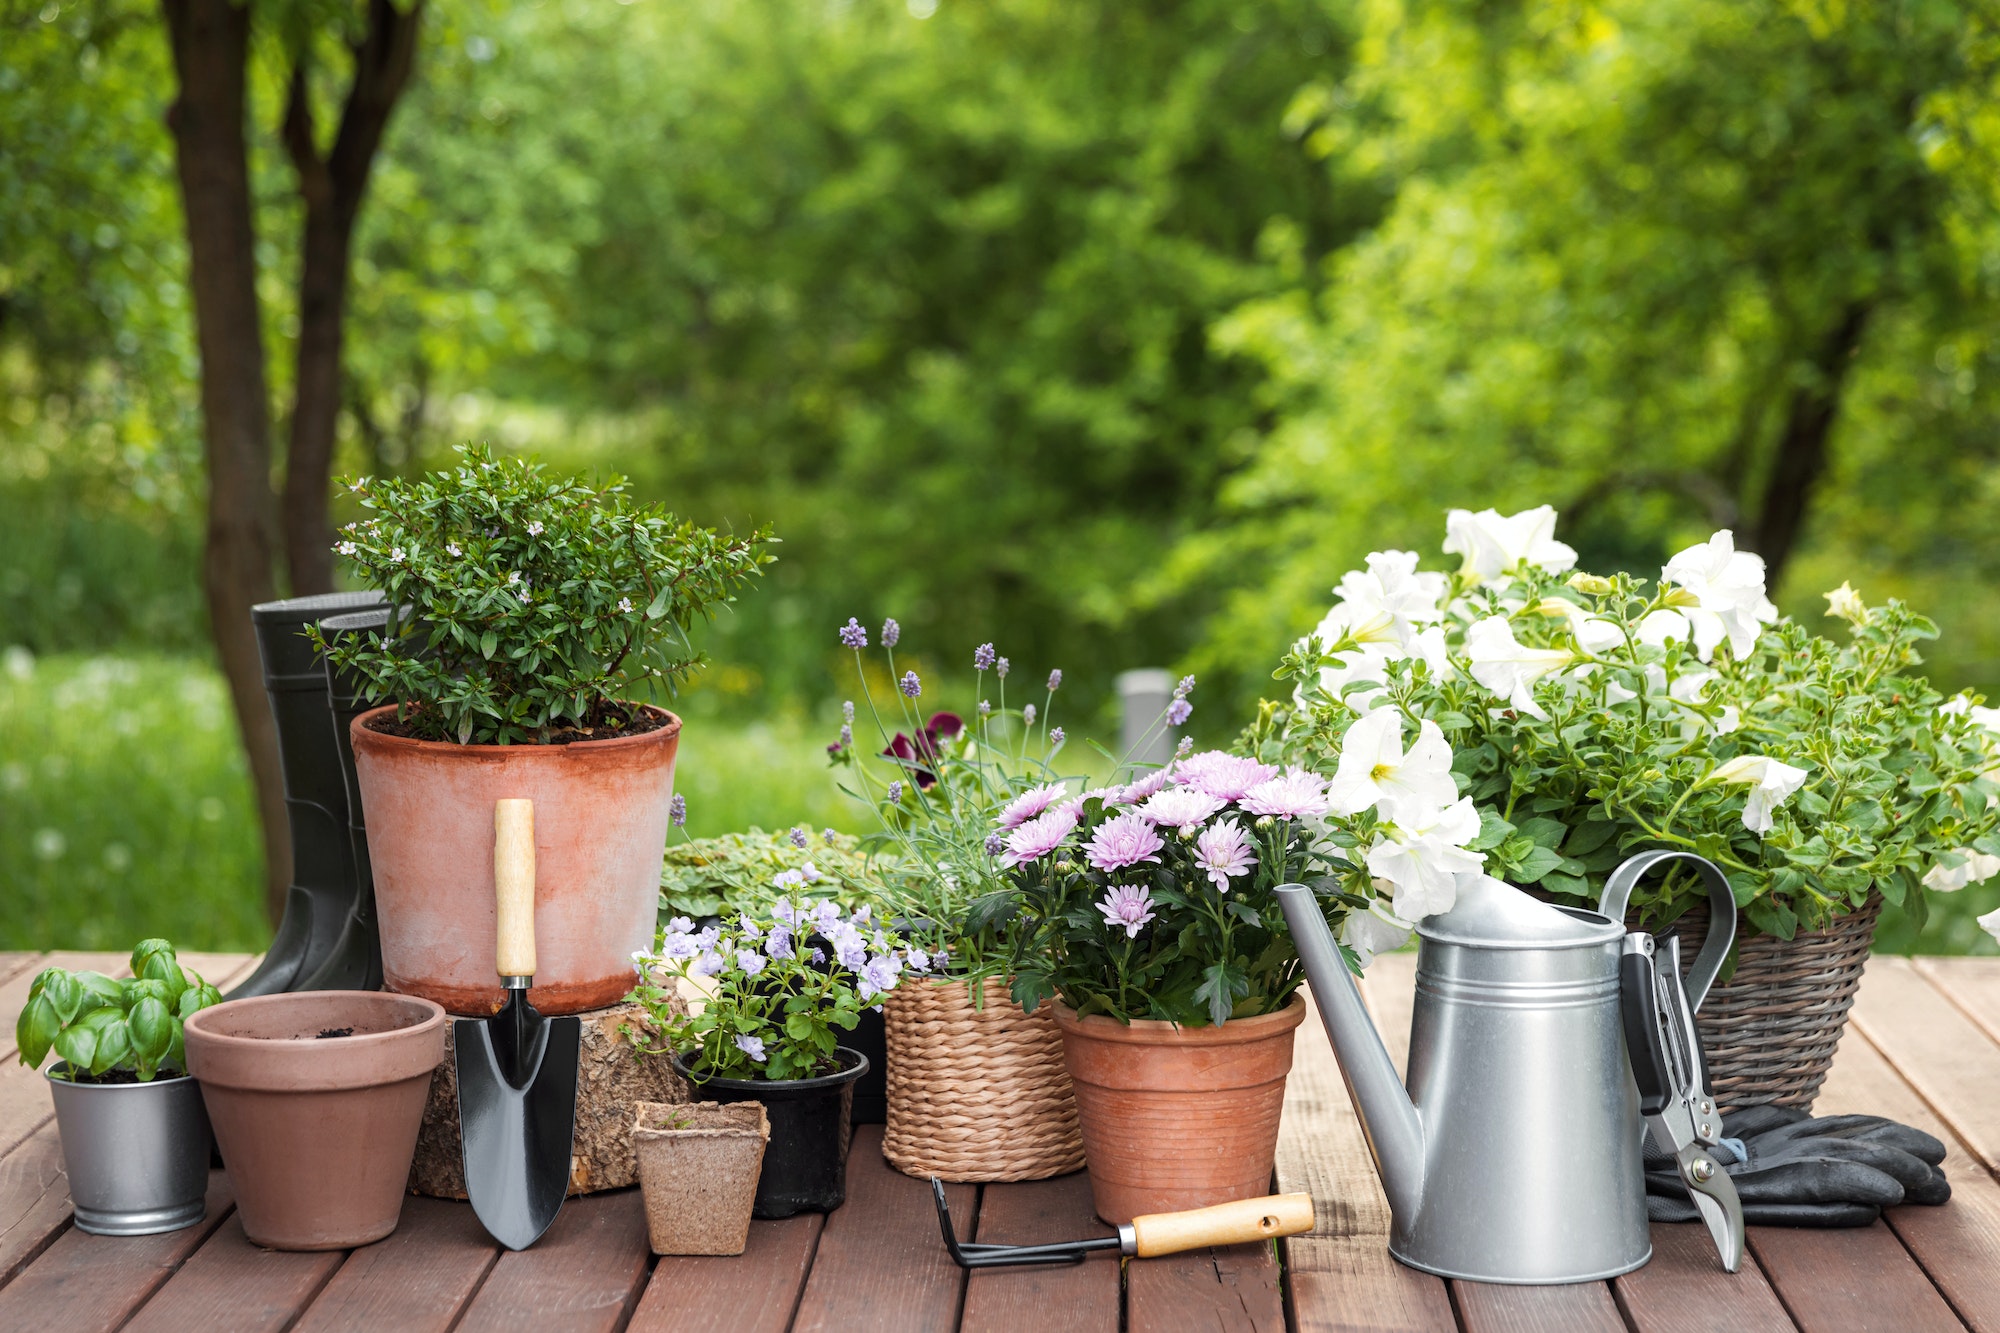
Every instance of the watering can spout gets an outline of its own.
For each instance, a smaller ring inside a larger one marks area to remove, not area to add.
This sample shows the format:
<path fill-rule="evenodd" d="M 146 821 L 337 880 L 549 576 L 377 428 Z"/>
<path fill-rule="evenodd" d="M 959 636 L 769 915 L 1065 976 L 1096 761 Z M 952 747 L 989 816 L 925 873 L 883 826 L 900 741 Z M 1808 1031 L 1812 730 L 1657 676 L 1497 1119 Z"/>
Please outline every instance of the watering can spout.
<path fill-rule="evenodd" d="M 1391 1209 L 1400 1225 L 1413 1223 L 1422 1195 L 1425 1156 L 1421 1121 L 1369 1014 L 1311 890 L 1302 884 L 1286 884 L 1275 890 L 1358 1116 Z"/>

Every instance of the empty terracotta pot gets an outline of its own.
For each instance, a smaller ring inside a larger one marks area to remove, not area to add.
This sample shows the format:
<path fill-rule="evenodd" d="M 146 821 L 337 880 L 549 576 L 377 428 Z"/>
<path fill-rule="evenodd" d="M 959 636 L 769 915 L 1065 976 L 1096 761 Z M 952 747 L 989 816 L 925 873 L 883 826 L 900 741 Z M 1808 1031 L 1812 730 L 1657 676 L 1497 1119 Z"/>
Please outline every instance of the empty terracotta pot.
<path fill-rule="evenodd" d="M 1269 1194 L 1285 1084 L 1292 1061 L 1294 1032 L 1307 1012 L 1302 998 L 1275 1013 L 1198 1029 L 1145 1019 L 1125 1026 L 1100 1014 L 1081 1019 L 1060 1001 L 1054 1007 L 1077 1105 L 1095 1210 L 1106 1222 L 1125 1224 L 1137 1215 L 1190 1209 Z"/>
<path fill-rule="evenodd" d="M 356 717 L 349 728 L 365 810 L 386 988 L 436 1001 L 451 1013 L 480 1016 L 498 1012 L 505 998 L 495 970 L 496 920 L 493 884 L 493 808 L 501 797 L 534 801 L 536 873 L 535 932 L 537 966 L 529 1001 L 544 1015 L 575 1013 L 616 1004 L 637 981 L 630 955 L 652 945 L 681 720 L 658 709 L 666 725 L 638 735 L 554 745 L 462 745 L 402 738 L 374 730 L 370 723 L 395 716 L 387 705 Z"/>
<path fill-rule="evenodd" d="M 366 1244 L 390 1234 L 397 1224 L 433 1071 L 443 1056 L 446 1015 L 440 1006 L 422 998 L 375 992 L 328 991 L 279 994 L 231 1001 L 200 1011 L 185 1022 L 188 1068 L 197 1080 L 231 1181 L 245 1233 L 253 1243 L 280 1250 L 340 1249 Z"/>

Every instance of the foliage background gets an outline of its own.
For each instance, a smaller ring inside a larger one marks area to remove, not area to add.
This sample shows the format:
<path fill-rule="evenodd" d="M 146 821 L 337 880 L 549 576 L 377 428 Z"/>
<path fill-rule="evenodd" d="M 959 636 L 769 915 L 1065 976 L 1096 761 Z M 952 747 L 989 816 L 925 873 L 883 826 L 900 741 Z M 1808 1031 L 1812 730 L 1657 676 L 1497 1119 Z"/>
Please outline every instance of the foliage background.
<path fill-rule="evenodd" d="M 584 471 L 615 471 L 700 522 L 778 527 L 782 561 L 706 643 L 717 663 L 681 701 L 693 721 L 680 778 L 698 831 L 845 820 L 817 754 L 839 696 L 834 624 L 895 614 L 933 673 L 992 638 L 1025 669 L 1069 672 L 1073 731 L 1113 729 L 1112 674 L 1157 662 L 1200 674 L 1196 728 L 1219 740 L 1245 720 L 1284 644 L 1323 612 L 1331 584 L 1368 549 L 1434 541 L 1445 506 L 1557 504 L 1586 567 L 1642 572 L 1717 526 L 1766 526 L 1787 425 L 1816 394 L 1834 404 L 1826 457 L 1774 595 L 1821 630 L 1819 593 L 1843 580 L 1930 611 L 1945 629 L 1929 665 L 1946 689 L 2000 685 L 1995 499 L 2000 497 L 2000 251 L 1993 30 L 1983 8 L 1946 0 L 1844 6 L 1829 0 L 1180 0 L 1138 8 L 1102 0 L 452 0 L 428 10 L 417 84 L 392 125 L 356 252 L 341 470 L 411 473 L 471 437 Z M 163 112 L 172 86 L 157 12 L 132 0 L 0 1 L 0 648 L 0 944 L 122 944 L 156 931 L 194 948 L 258 945 L 255 831 L 226 712 L 175 701 L 215 697 L 198 585 L 201 479 L 185 249 Z M 260 65 L 252 142 L 276 402 L 286 402 L 295 193 L 276 131 L 282 92 Z M 1924 948 L 1983 946 L 1969 919 L 2000 896 L 1970 889 L 1927 927 Z"/>

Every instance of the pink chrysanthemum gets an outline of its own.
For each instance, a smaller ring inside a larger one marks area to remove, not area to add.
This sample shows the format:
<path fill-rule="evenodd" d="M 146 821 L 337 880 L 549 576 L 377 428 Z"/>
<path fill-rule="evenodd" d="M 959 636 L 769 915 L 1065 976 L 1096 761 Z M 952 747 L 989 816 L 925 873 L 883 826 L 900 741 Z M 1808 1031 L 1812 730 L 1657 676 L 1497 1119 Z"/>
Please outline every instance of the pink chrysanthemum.
<path fill-rule="evenodd" d="M 1280 770 L 1250 758 L 1232 755 L 1222 751 L 1207 751 L 1180 761 L 1174 768 L 1174 780 L 1225 802 L 1240 800 L 1251 789 L 1278 776 Z"/>
<path fill-rule="evenodd" d="M 1138 813 L 1127 813 L 1115 817 L 1100 825 L 1085 849 L 1090 863 L 1099 870 L 1108 873 L 1142 862 L 1158 862 L 1163 843 L 1150 821 Z"/>
<path fill-rule="evenodd" d="M 1202 832 L 1195 841 L 1196 863 L 1204 869 L 1213 885 L 1222 893 L 1229 892 L 1229 878 L 1245 873 L 1257 863 L 1251 840 L 1235 820 L 1230 819 Z"/>
<path fill-rule="evenodd" d="M 1245 793 L 1240 802 L 1243 809 L 1255 815 L 1268 815 L 1283 819 L 1293 819 L 1324 814 L 1330 807 L 1323 780 L 1303 769 L 1293 768 L 1282 776 L 1262 782 Z"/>
<path fill-rule="evenodd" d="M 1001 863 L 1004 868 L 1012 868 L 1040 858 L 1052 852 L 1064 842 L 1074 830 L 1077 822 L 1077 810 L 1073 804 L 1064 804 L 1015 828 L 1007 837 Z"/>
<path fill-rule="evenodd" d="M 1067 794 L 1066 784 L 1058 783 L 1030 789 L 1011 801 L 1000 811 L 997 822 L 1000 829 L 1014 829 L 1042 815 L 1053 804 Z"/>
<path fill-rule="evenodd" d="M 1201 823 L 1222 809 L 1224 802 L 1203 791 L 1189 787 L 1181 787 L 1158 792 L 1137 809 L 1137 813 L 1159 825 L 1184 829 Z"/>
<path fill-rule="evenodd" d="M 1110 929 L 1123 928 L 1129 938 L 1135 937 L 1140 929 L 1154 918 L 1149 888 L 1142 886 L 1117 885 L 1110 888 L 1097 907 L 1104 916 Z"/>
<path fill-rule="evenodd" d="M 1139 804 L 1167 787 L 1172 779 L 1173 771 L 1171 767 L 1161 767 L 1126 786 L 1116 803 L 1128 805 Z"/>

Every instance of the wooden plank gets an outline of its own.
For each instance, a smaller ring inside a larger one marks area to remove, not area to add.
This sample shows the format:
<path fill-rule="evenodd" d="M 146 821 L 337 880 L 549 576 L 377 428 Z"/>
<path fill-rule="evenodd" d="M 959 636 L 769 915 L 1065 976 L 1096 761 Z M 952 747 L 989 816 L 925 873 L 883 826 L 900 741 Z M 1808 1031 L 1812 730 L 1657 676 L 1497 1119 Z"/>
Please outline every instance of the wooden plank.
<path fill-rule="evenodd" d="M 1989 1170 L 2000 1169 L 2000 1047 L 1906 959 L 1879 955 L 1871 959 L 1853 1011 L 1852 1022 Z"/>
<path fill-rule="evenodd" d="M 1176 1329 L 1240 1333 L 1283 1333 L 1286 1324 L 1281 1274 L 1273 1242 L 1209 1248 L 1158 1258 L 1127 1261 L 1127 1327 L 1131 1333 L 1167 1333 Z"/>
<path fill-rule="evenodd" d="M 1654 1224 L 1651 1228 L 1654 1254 L 1648 1265 L 1612 1281 L 1613 1294 L 1633 1333 L 1708 1333 L 1725 1328 L 1735 1333 L 1790 1333 L 1796 1327 L 1753 1258 L 1747 1256 L 1739 1274 L 1725 1273 L 1705 1227 L 1699 1224 Z"/>
<path fill-rule="evenodd" d="M 25 972 L 31 977 L 35 971 L 40 971 L 39 963 L 44 956 L 40 951 L 0 951 L 0 983 L 4 983 Z"/>
<path fill-rule="evenodd" d="M 142 1237 L 99 1237 L 71 1227 L 0 1291 L 0 1329 L 61 1328 L 67 1333 L 118 1329 L 232 1213 L 233 1199 L 224 1172 L 211 1172 L 204 1222 L 178 1231 Z"/>
<path fill-rule="evenodd" d="M 1917 971 L 1946 994 L 1958 1007 L 1996 1043 L 2000 1043 L 2000 957 L 1943 957 L 1912 959 Z"/>
<path fill-rule="evenodd" d="M 2000 1333 L 2000 1217 L 2000 1183 L 1981 1167 L 1965 1146 L 1882 1057 L 1865 1035 L 1857 1033 L 1843 1044 L 1814 1110 L 1821 1115 L 1856 1113 L 1883 1115 L 1937 1136 L 1948 1148 L 1944 1169 L 1952 1185 L 1952 1201 L 1940 1207 L 1908 1206 L 1889 1210 L 1884 1218 L 1965 1322 L 1982 1333 Z"/>
<path fill-rule="evenodd" d="M 1277 1185 L 1280 1192 L 1306 1191 L 1315 1198 L 1316 1225 L 1313 1233 L 1284 1241 L 1293 1324 L 1301 1331 L 1347 1329 L 1420 1331 L 1456 1327 L 1444 1282 L 1396 1263 L 1386 1251 L 1391 1215 L 1322 1023 L 1314 1008 L 1297 1031 L 1293 1067 L 1287 1083 L 1277 1156 Z"/>
<path fill-rule="evenodd" d="M 288 1252 L 265 1249 L 247 1241 L 239 1215 L 233 1213 L 190 1258 L 154 1293 L 126 1327 L 127 1333 L 201 1333 L 224 1328 L 234 1333 L 260 1333 L 288 1329 L 346 1258 L 342 1251 Z"/>
<path fill-rule="evenodd" d="M 32 1135 L 26 1142 L 0 1160 L 0 1287 L 5 1285 L 48 1246 L 69 1223 L 72 1214 L 57 1131 L 51 1122 Z"/>
<path fill-rule="evenodd" d="M 1879 1221 L 1866 1228 L 1823 1230 L 1770 1227 L 1749 1227 L 1749 1248 L 1800 1329 L 1808 1333 L 1933 1333 L 1956 1333 L 1964 1327 L 1889 1227 Z"/>
<path fill-rule="evenodd" d="M 744 1253 L 739 1256 L 663 1256 L 657 1261 L 651 1279 L 628 1327 L 633 1333 L 685 1333 L 692 1330 L 728 1329 L 735 1333 L 785 1333 L 792 1323 L 825 1219 L 823 1214 L 807 1213 L 784 1219 L 753 1221 Z"/>
<path fill-rule="evenodd" d="M 1417 954 L 1413 951 L 1380 955 L 1370 963 L 1362 989 L 1381 1036 L 1399 1073 L 1407 1078 L 1407 1061 L 1416 976 Z"/>
<path fill-rule="evenodd" d="M 384 1240 L 352 1251 L 306 1310 L 297 1327 L 303 1333 L 334 1333 L 335 1329 L 364 1333 L 392 1328 L 401 1333 L 444 1333 L 454 1325 L 500 1253 L 467 1203 L 419 1197 L 405 1198 L 400 1227 Z"/>
<path fill-rule="evenodd" d="M 1607 1282 L 1597 1282 L 1552 1286 L 1516 1286 L 1453 1280 L 1450 1285 L 1465 1333 L 1624 1333 L 1626 1326 Z"/>
<path fill-rule="evenodd" d="M 968 1275 L 961 1326 L 967 1333 L 1014 1333 L 1030 1327 L 1048 1333 L 1107 1333 L 1120 1327 L 1120 1269 L 1116 1249 L 1094 1252 L 1082 1264 L 974 1271 Z M 1117 1234 L 1094 1216 L 1088 1174 L 1080 1172 L 1049 1180 L 985 1185 L 980 1192 L 977 1240 L 984 1243 L 1041 1244 Z"/>
<path fill-rule="evenodd" d="M 793 1326 L 796 1333 L 818 1330 L 840 1333 L 852 1330 L 933 1330 L 954 1328 L 960 1311 L 963 1277 L 943 1247 L 928 1184 L 895 1171 L 881 1158 L 881 1126 L 856 1127 L 848 1163 L 846 1204 L 828 1216 Z M 949 1206 L 961 1236 L 972 1233 L 976 1190 L 968 1185 L 946 1186 Z"/>
<path fill-rule="evenodd" d="M 536 1333 L 598 1333 L 623 1328 L 645 1284 L 651 1258 L 639 1190 L 631 1189 L 570 1199 L 548 1232 L 532 1249 L 500 1255 L 458 1327 L 468 1332 L 532 1329 Z"/>

